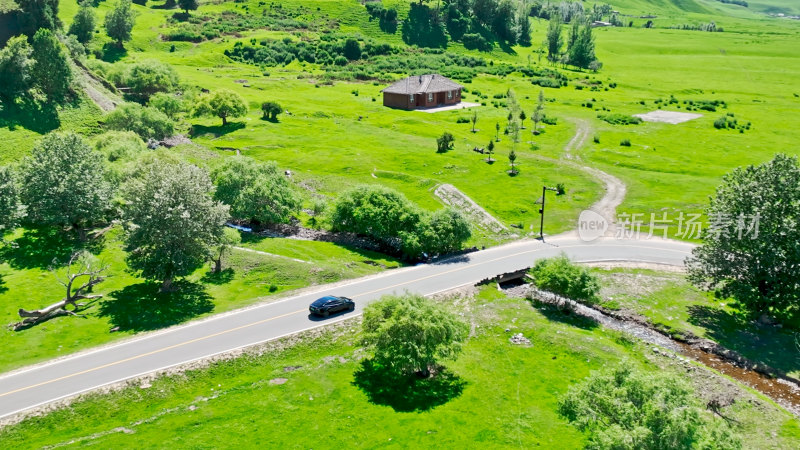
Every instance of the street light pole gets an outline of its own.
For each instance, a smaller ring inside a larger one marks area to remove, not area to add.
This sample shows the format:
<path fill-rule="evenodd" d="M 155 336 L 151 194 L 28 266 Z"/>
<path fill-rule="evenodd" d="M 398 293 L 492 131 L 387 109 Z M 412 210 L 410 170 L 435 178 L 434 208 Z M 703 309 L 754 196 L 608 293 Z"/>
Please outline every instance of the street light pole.
<path fill-rule="evenodd" d="M 540 239 L 544 242 L 543 228 L 545 207 L 546 193 L 547 189 L 548 190 L 557 192 L 558 189 L 545 186 L 543 186 L 542 191 L 541 204 L 541 208 L 539 212 L 541 216 L 540 219 Z"/>

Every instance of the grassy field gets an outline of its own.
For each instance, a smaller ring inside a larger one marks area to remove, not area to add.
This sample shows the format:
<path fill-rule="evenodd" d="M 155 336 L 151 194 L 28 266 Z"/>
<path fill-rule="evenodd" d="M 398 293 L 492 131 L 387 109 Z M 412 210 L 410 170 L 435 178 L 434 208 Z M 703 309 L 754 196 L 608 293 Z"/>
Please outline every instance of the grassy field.
<path fill-rule="evenodd" d="M 800 349 L 798 349 L 795 331 L 771 326 L 762 325 L 748 319 L 728 302 L 716 300 L 709 294 L 699 290 L 687 282 L 682 274 L 657 272 L 646 270 L 598 270 L 594 272 L 600 276 L 603 289 L 601 293 L 604 299 L 601 305 L 610 308 L 633 312 L 645 318 L 658 327 L 675 334 L 707 338 L 739 353 L 754 362 L 762 363 L 795 377 L 800 377 Z"/>
<path fill-rule="evenodd" d="M 275 344 L 262 354 L 248 356 L 148 382 L 146 389 L 137 385 L 106 395 L 91 395 L 70 407 L 2 429 L 0 436 L 5 445 L 31 448 L 51 445 L 156 448 L 175 446 L 186 447 L 253 446 L 313 448 L 321 447 L 394 448 L 420 447 L 461 448 L 474 446 L 582 448 L 585 437 L 555 413 L 556 401 L 568 386 L 597 369 L 627 358 L 632 364 L 652 371 L 665 361 L 643 359 L 640 346 L 616 334 L 570 318 L 558 312 L 533 308 L 527 301 L 507 298 L 490 285 L 474 297 L 461 297 L 451 301 L 458 311 L 469 315 L 475 330 L 458 360 L 448 365 L 452 374 L 428 390 L 418 387 L 410 400 L 401 400 L 402 390 L 390 391 L 386 397 L 375 396 L 366 378 L 354 375 L 363 356 L 358 344 L 358 323 L 350 321 L 335 329 L 289 343 Z M 800 426 L 770 402 L 737 389 L 738 401 L 724 412 L 739 421 L 737 428 L 749 448 L 796 448 L 800 443 Z M 508 336 L 519 331 L 532 341 L 531 347 L 509 344 Z"/>
<path fill-rule="evenodd" d="M 0 333 L 6 349 L 0 356 L 0 372 L 59 356 L 143 332 L 157 329 L 274 298 L 296 289 L 376 273 L 387 268 L 399 267 L 400 263 L 383 255 L 321 242 L 298 241 L 286 239 L 265 239 L 243 243 L 241 246 L 279 256 L 234 250 L 220 274 L 210 273 L 208 267 L 201 268 L 183 282 L 180 290 L 170 295 L 157 295 L 158 285 L 148 283 L 132 275 L 125 264 L 120 231 L 114 228 L 103 241 L 88 249 L 96 253 L 99 260 L 108 265 L 108 280 L 96 287 L 95 292 L 106 296 L 87 307 L 83 317 L 62 317 L 23 331 L 15 332 L 4 327 Z M 14 241 L 16 248 L 5 248 L 0 266 L 0 322 L 7 324 L 18 321 L 17 310 L 42 308 L 63 298 L 62 288 L 48 269 L 54 257 L 64 261 L 79 243 L 47 230 L 21 230 Z"/>

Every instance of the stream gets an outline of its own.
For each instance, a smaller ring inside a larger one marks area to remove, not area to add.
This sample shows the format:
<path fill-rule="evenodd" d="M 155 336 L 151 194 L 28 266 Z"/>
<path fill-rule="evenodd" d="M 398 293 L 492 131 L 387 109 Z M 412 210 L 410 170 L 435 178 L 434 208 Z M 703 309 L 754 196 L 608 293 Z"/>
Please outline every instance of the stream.
<path fill-rule="evenodd" d="M 653 344 L 704 365 L 762 393 L 791 412 L 797 417 L 800 417 L 800 386 L 790 380 L 770 377 L 761 373 L 741 367 L 715 354 L 691 346 L 687 344 L 673 339 L 661 333 L 641 324 L 612 317 L 600 311 L 577 302 L 546 292 L 533 289 L 528 285 L 516 285 L 503 290 L 508 294 L 536 300 L 559 307 L 568 307 L 576 314 L 593 320 L 607 328 L 623 332 L 650 344 Z"/>

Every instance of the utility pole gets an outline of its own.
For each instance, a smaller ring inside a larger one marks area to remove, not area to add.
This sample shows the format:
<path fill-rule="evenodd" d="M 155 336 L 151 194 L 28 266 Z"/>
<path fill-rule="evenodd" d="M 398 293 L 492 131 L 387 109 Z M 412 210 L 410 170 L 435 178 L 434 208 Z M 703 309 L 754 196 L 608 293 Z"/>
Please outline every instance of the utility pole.
<path fill-rule="evenodd" d="M 540 238 L 544 243 L 543 227 L 544 219 L 546 192 L 548 190 L 557 192 L 557 189 L 551 187 L 543 186 L 542 190 L 541 205 L 539 212 L 541 216 L 540 219 Z"/>

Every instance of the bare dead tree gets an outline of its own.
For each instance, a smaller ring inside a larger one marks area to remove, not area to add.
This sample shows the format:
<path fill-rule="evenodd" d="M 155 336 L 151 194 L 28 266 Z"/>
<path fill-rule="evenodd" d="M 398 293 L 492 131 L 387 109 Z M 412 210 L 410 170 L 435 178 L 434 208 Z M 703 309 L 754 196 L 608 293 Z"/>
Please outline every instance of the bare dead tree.
<path fill-rule="evenodd" d="M 99 263 L 85 251 L 79 251 L 72 254 L 66 266 L 66 271 L 63 275 L 59 275 L 55 267 L 51 265 L 50 269 L 59 284 L 65 288 L 65 296 L 62 300 L 41 309 L 31 311 L 20 308 L 18 312 L 22 320 L 9 326 L 15 331 L 23 330 L 56 317 L 68 315 L 75 316 L 88 304 L 79 302 L 85 300 L 96 300 L 103 296 L 98 294 L 91 294 L 92 288 L 107 278 L 104 274 L 107 269 L 107 265 Z M 68 305 L 72 309 L 67 309 Z"/>

